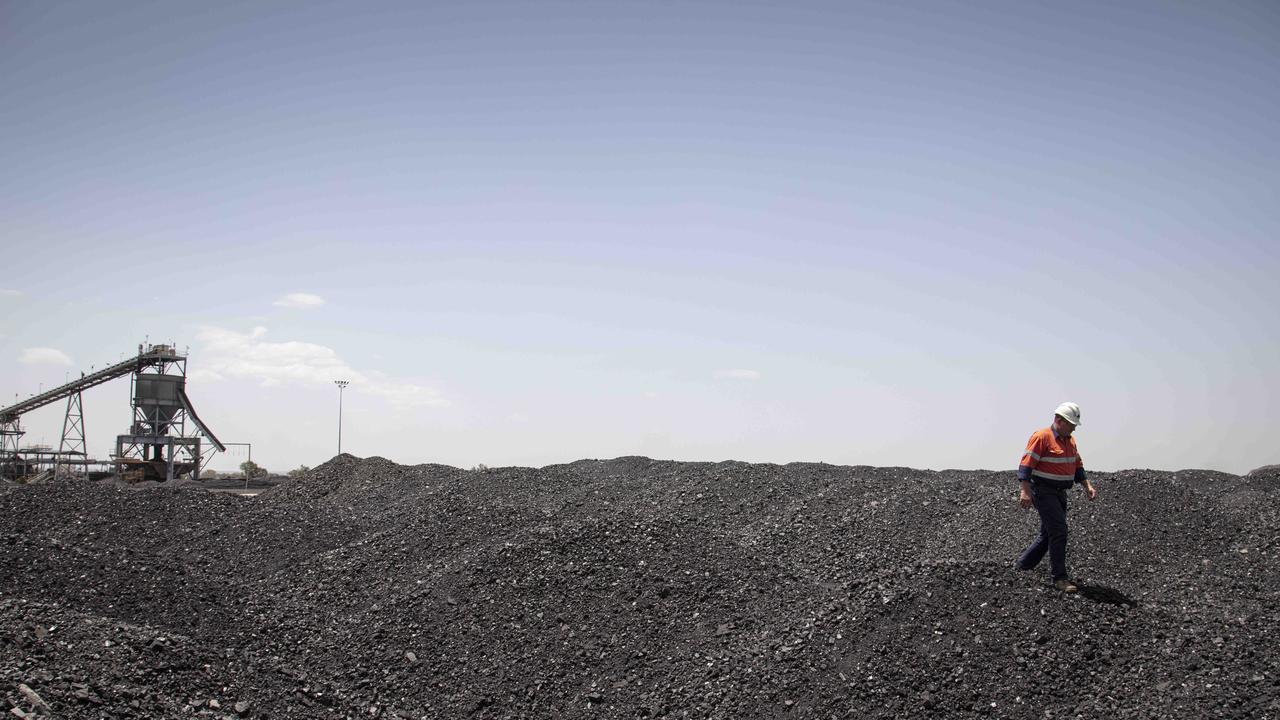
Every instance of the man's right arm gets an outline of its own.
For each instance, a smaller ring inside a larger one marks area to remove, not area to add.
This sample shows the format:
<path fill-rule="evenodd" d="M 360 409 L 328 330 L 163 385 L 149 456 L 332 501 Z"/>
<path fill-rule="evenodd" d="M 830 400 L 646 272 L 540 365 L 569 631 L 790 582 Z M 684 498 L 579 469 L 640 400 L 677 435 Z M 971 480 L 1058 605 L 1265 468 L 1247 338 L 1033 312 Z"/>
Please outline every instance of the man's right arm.
<path fill-rule="evenodd" d="M 1019 505 L 1024 509 L 1030 508 L 1033 504 L 1031 493 L 1031 487 L 1032 467 L 1030 463 L 1035 462 L 1031 454 L 1037 451 L 1037 435 L 1033 434 L 1029 441 L 1018 466 L 1017 475 L 1020 484 L 1019 495 Z"/>

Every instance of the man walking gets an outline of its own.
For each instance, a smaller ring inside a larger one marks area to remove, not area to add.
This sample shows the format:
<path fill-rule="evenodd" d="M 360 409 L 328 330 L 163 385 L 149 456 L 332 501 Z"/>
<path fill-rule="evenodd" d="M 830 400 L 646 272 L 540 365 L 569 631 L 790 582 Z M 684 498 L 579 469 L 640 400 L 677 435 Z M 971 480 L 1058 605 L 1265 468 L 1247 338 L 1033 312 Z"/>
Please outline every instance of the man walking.
<path fill-rule="evenodd" d="M 1078 589 L 1068 578 L 1066 566 L 1067 531 L 1067 491 L 1075 483 L 1081 483 L 1090 501 L 1097 497 L 1096 490 L 1087 478 L 1072 434 L 1080 424 L 1080 407 L 1074 402 L 1063 402 L 1055 411 L 1052 426 L 1034 432 L 1027 444 L 1018 469 L 1018 478 L 1020 483 L 1019 504 L 1024 510 L 1034 506 L 1040 515 L 1041 523 L 1038 537 L 1021 553 L 1017 565 L 1020 570 L 1030 570 L 1036 567 L 1048 551 L 1054 588 L 1067 593 L 1074 593 Z"/>

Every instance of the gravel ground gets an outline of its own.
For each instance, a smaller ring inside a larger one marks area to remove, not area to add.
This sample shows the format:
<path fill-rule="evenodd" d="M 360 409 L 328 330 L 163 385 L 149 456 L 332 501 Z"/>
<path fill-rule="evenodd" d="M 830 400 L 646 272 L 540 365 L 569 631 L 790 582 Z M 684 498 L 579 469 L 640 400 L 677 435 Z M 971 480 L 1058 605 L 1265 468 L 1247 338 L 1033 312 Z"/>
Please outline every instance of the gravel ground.
<path fill-rule="evenodd" d="M 1280 475 L 1275 470 L 1242 477 L 1202 471 L 1093 473 L 1101 497 L 1094 504 L 1073 493 L 1071 562 L 1082 592 L 1068 597 L 1049 588 L 1047 568 L 1017 573 L 1012 560 L 1036 531 L 1035 515 L 1016 509 L 1013 473 L 793 464 L 679 463 L 632 457 L 545 467 L 466 471 L 439 465 L 406 466 L 345 455 L 249 499 L 188 486 L 134 488 L 69 482 L 0 487 L 0 711 L 23 717 L 698 718 L 1280 718 Z"/>

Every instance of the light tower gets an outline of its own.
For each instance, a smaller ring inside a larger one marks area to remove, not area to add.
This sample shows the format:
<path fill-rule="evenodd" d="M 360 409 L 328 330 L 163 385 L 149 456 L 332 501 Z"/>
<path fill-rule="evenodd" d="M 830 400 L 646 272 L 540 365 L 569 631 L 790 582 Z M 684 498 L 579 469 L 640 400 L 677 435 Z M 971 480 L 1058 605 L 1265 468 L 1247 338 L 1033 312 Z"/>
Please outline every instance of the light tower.
<path fill-rule="evenodd" d="M 342 425 L 342 402 L 343 390 L 349 385 L 349 381 L 341 380 L 335 380 L 334 383 L 338 386 L 339 392 L 339 411 L 338 434 L 338 454 L 341 455 Z"/>

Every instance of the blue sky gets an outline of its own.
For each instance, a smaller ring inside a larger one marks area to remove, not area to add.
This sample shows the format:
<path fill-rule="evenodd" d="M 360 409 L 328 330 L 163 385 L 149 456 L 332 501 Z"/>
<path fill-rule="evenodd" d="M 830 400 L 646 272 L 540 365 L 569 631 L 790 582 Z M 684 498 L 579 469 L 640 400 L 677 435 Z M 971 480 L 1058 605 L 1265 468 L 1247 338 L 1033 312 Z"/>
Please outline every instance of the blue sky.
<path fill-rule="evenodd" d="M 1239 473 L 1278 460 L 1269 420 L 1280 397 L 1279 137 L 1280 11 L 1274 3 L 644 3 L 635 2 L 329 3 L 8 2 L 0 2 L 0 214 L 0 397 L 25 396 L 133 352 L 145 338 L 191 348 L 189 395 L 222 440 L 254 443 L 254 459 L 277 471 L 324 461 L 336 450 L 337 378 L 352 380 L 344 399 L 344 450 L 411 463 L 531 465 L 631 454 L 686 460 L 810 461 L 933 468 L 1012 468 L 1028 435 L 1066 398 L 1083 405 L 1082 454 L 1093 469 L 1205 467 Z M 104 456 L 128 421 L 127 381 L 85 395 L 90 451 Z M 26 415 L 27 441 L 57 443 L 62 407 Z"/>

